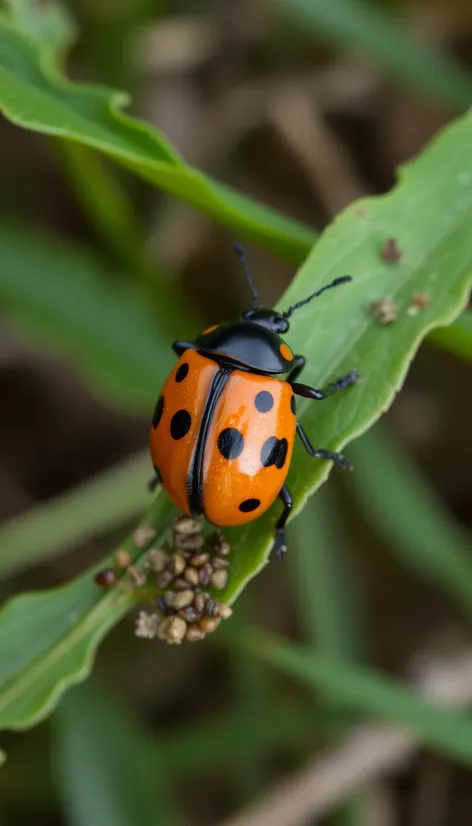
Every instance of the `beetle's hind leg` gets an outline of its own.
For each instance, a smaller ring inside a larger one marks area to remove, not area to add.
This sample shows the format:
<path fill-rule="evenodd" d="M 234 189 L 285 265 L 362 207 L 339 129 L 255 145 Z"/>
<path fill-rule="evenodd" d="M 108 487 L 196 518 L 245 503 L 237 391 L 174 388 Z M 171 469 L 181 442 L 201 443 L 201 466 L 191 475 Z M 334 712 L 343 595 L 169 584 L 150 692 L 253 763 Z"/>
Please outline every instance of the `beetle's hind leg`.
<path fill-rule="evenodd" d="M 282 501 L 284 508 L 275 526 L 275 538 L 274 549 L 277 556 L 279 559 L 287 549 L 285 539 L 285 525 L 292 508 L 292 498 L 288 488 L 284 485 L 280 491 L 279 497 Z"/>
<path fill-rule="evenodd" d="M 154 465 L 154 472 L 155 474 L 153 478 L 149 480 L 147 485 L 150 492 L 154 492 L 158 485 L 162 484 L 162 478 L 160 473 L 158 469 Z"/>
<path fill-rule="evenodd" d="M 302 442 L 305 448 L 311 457 L 330 460 L 339 464 L 345 469 L 353 470 L 353 464 L 341 453 L 331 451 L 323 449 L 315 449 L 312 445 L 301 423 L 297 421 L 296 428 Z"/>

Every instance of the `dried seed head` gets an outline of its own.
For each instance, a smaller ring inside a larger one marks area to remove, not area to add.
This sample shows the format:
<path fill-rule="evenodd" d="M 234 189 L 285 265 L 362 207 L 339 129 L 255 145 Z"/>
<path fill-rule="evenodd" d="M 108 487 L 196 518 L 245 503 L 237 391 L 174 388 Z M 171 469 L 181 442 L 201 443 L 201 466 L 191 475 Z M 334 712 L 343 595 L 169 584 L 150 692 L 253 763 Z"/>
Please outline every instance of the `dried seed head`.
<path fill-rule="evenodd" d="M 186 565 L 186 561 L 183 556 L 178 554 L 174 554 L 171 558 L 170 565 L 170 570 L 173 571 L 174 575 L 179 576 L 185 569 Z"/>
<path fill-rule="evenodd" d="M 130 565 L 127 569 L 127 573 L 130 578 L 132 582 L 136 587 L 140 587 L 145 584 L 146 580 L 146 575 L 141 569 L 134 565 Z"/>
<path fill-rule="evenodd" d="M 115 571 L 111 568 L 107 568 L 97 573 L 94 578 L 96 584 L 103 588 L 110 588 L 117 584 L 118 578 Z"/>
<path fill-rule="evenodd" d="M 371 304 L 370 309 L 373 315 L 379 320 L 382 325 L 387 325 L 397 320 L 398 314 L 398 308 L 396 303 L 391 298 L 384 298 Z"/>
<path fill-rule="evenodd" d="M 179 610 L 179 616 L 188 623 L 196 623 L 200 619 L 200 615 L 192 604 L 183 609 Z"/>
<path fill-rule="evenodd" d="M 207 563 L 199 569 L 199 581 L 202 586 L 207 586 L 210 582 L 213 573 L 213 569 L 209 562 Z"/>
<path fill-rule="evenodd" d="M 218 569 L 228 568 L 230 563 L 229 564 L 229 560 L 219 556 L 214 556 L 211 563 L 213 567 L 216 571 Z"/>
<path fill-rule="evenodd" d="M 219 624 L 218 618 L 205 616 L 200 619 L 199 624 L 199 629 L 205 633 L 213 633 L 217 628 Z"/>
<path fill-rule="evenodd" d="M 133 534 L 133 541 L 136 546 L 141 549 L 147 547 L 156 536 L 156 530 L 152 526 L 146 525 L 142 525 L 137 527 Z"/>
<path fill-rule="evenodd" d="M 159 589 L 164 589 L 171 583 L 173 579 L 173 574 L 169 571 L 165 570 L 158 574 L 157 579 L 157 585 Z"/>
<path fill-rule="evenodd" d="M 184 575 L 185 580 L 190 584 L 194 586 L 198 585 L 199 581 L 199 574 L 197 569 L 192 567 L 188 567 L 185 572 Z"/>
<path fill-rule="evenodd" d="M 169 556 L 163 549 L 154 548 L 149 550 L 147 557 L 147 563 L 150 568 L 154 571 L 159 573 L 165 570 L 169 561 Z"/>
<path fill-rule="evenodd" d="M 196 625 L 191 625 L 187 628 L 186 635 L 186 640 L 189 642 L 195 642 L 203 640 L 205 637 L 205 635 L 201 629 Z"/>
<path fill-rule="evenodd" d="M 156 614 L 150 614 L 141 610 L 135 624 L 135 635 L 138 637 L 151 639 L 155 637 L 156 635 L 159 623 L 159 616 Z"/>
<path fill-rule="evenodd" d="M 193 604 L 198 613 L 202 613 L 204 610 L 207 603 L 209 599 L 209 595 L 206 593 L 198 593 L 193 600 Z"/>
<path fill-rule="evenodd" d="M 116 566 L 121 569 L 125 569 L 132 564 L 132 557 L 128 550 L 124 549 L 120 549 L 116 551 L 114 557 L 114 561 Z"/>
<path fill-rule="evenodd" d="M 192 604 L 194 597 L 194 592 L 190 589 L 174 593 L 172 607 L 177 610 L 184 608 Z"/>
<path fill-rule="evenodd" d="M 228 579 L 228 572 L 225 570 L 216 570 L 211 577 L 211 585 L 217 590 L 223 590 L 226 586 Z"/>
<path fill-rule="evenodd" d="M 195 567 L 200 567 L 209 562 L 210 558 L 210 554 L 207 552 L 201 552 L 192 555 L 190 561 L 191 565 Z"/>

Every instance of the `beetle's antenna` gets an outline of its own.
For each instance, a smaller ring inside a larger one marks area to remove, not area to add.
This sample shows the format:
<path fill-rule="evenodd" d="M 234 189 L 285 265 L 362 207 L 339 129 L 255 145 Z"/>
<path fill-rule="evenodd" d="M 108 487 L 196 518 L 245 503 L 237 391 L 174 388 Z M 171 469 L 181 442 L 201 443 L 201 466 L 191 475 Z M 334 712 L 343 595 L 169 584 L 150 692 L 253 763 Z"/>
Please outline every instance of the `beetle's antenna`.
<path fill-rule="evenodd" d="M 294 311 L 301 307 L 320 295 L 325 291 L 332 288 L 348 282 L 352 281 L 352 276 L 343 276 L 335 279 L 329 284 L 323 287 L 311 295 L 304 299 L 291 306 L 290 306 L 288 310 L 282 313 L 283 317 L 288 318 L 291 316 Z"/>
<path fill-rule="evenodd" d="M 234 251 L 239 258 L 240 259 L 244 274 L 252 295 L 252 305 L 251 309 L 257 309 L 259 306 L 259 300 L 257 290 L 252 279 L 247 263 L 244 250 L 237 242 L 233 242 L 232 246 Z"/>

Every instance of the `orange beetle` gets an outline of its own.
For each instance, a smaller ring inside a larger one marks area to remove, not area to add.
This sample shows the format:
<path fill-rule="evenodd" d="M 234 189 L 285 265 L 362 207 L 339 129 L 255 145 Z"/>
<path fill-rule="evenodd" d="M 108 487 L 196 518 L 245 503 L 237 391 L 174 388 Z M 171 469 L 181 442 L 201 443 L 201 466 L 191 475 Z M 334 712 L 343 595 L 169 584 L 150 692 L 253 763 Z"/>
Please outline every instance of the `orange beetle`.
<path fill-rule="evenodd" d="M 242 248 L 235 244 L 253 299 L 251 308 L 243 312 L 239 321 L 212 326 L 192 341 L 175 341 L 172 348 L 181 357 L 161 390 L 154 412 L 150 437 L 150 451 L 156 476 L 151 485 L 161 484 L 174 502 L 184 513 L 197 517 L 203 514 L 208 521 L 218 526 L 240 525 L 259 518 L 279 496 L 285 507 L 275 526 L 275 549 L 278 555 L 286 550 L 284 528 L 292 506 L 292 499 L 285 482 L 291 459 L 296 431 L 311 456 L 335 461 L 348 468 L 350 464 L 342 454 L 313 448 L 296 414 L 295 395 L 320 400 L 356 382 L 358 378 L 355 370 L 320 390 L 296 381 L 306 362 L 303 355 L 294 355 L 280 335 L 289 329 L 289 319 L 294 311 L 326 290 L 351 280 L 349 276 L 339 278 L 282 313 L 260 307 Z"/>

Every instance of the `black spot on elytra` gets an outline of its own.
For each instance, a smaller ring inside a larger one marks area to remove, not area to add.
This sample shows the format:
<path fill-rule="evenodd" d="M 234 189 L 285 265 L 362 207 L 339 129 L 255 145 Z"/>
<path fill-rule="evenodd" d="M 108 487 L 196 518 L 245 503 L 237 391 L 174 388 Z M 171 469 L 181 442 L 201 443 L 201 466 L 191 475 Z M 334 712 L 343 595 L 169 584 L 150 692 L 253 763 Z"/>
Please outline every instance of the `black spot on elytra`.
<path fill-rule="evenodd" d="M 191 424 L 191 416 L 187 410 L 182 409 L 175 413 L 172 418 L 170 428 L 171 435 L 174 440 L 178 440 L 184 437 L 189 431 Z"/>
<path fill-rule="evenodd" d="M 267 411 L 271 410 L 274 404 L 274 399 L 271 393 L 268 391 L 263 390 L 258 393 L 255 398 L 255 405 L 257 410 L 262 413 L 269 412 Z"/>
<path fill-rule="evenodd" d="M 188 363 L 184 362 L 179 367 L 176 373 L 175 379 L 177 383 L 179 383 L 183 381 L 186 377 L 188 373 L 189 369 L 189 367 Z"/>
<path fill-rule="evenodd" d="M 243 501 L 239 506 L 239 510 L 245 513 L 251 512 L 255 510 L 259 507 L 261 503 L 259 499 L 255 498 L 250 498 Z"/>
<path fill-rule="evenodd" d="M 262 447 L 261 452 L 261 460 L 264 467 L 269 467 L 273 465 L 279 469 L 283 467 L 285 463 L 288 449 L 288 442 L 286 438 L 278 439 L 273 436 L 268 438 Z"/>
<path fill-rule="evenodd" d="M 163 410 L 164 406 L 164 397 L 160 396 L 156 404 L 153 415 L 152 420 L 152 425 L 154 429 L 157 427 L 162 417 Z"/>
<path fill-rule="evenodd" d="M 227 459 L 232 459 L 237 457 L 242 453 L 244 446 L 244 439 L 241 433 L 234 428 L 225 428 L 218 436 L 217 442 L 218 448 L 223 457 Z"/>
<path fill-rule="evenodd" d="M 295 395 L 292 395 L 290 402 L 290 404 L 291 410 L 294 415 L 296 414 L 296 402 Z"/>

